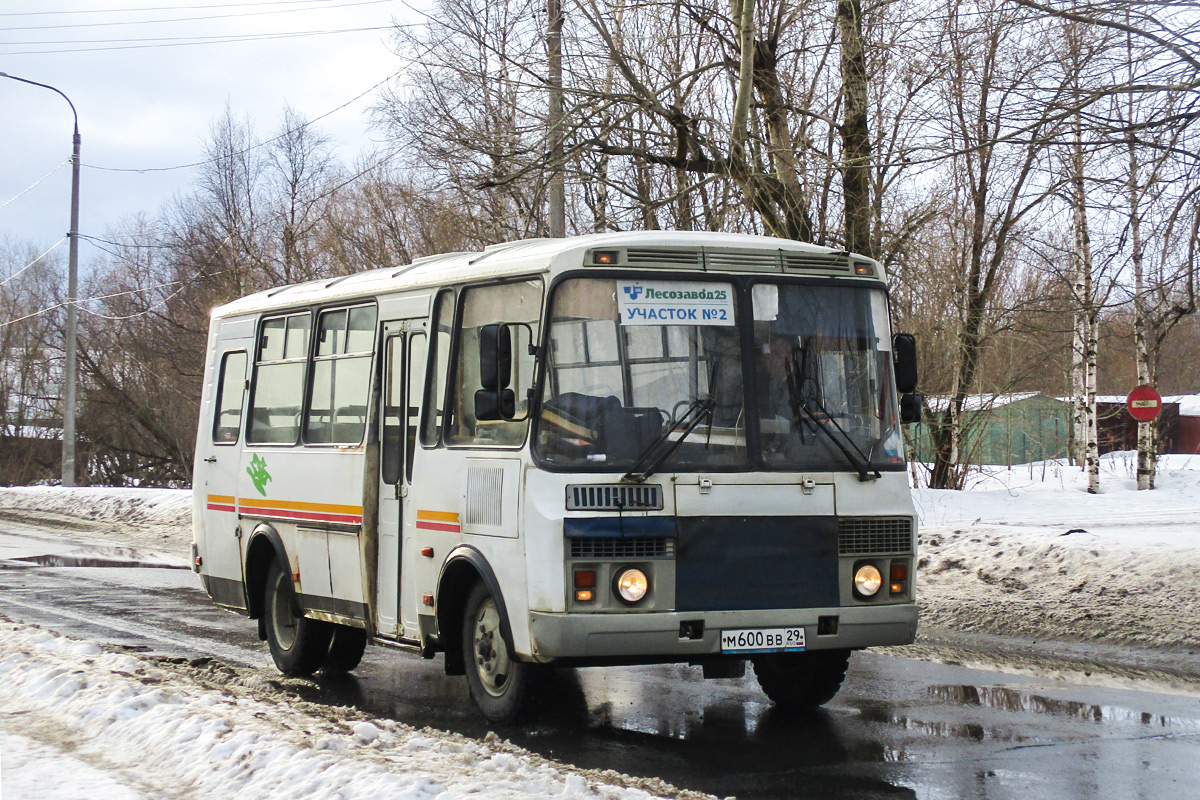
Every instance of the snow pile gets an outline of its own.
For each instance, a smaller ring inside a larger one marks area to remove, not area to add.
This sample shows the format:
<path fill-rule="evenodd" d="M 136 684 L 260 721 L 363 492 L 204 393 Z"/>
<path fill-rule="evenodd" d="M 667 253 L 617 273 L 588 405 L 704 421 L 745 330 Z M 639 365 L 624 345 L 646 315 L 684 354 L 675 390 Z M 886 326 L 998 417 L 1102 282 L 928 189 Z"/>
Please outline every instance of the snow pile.
<path fill-rule="evenodd" d="M 93 535 L 127 545 L 188 557 L 191 539 L 191 490 L 95 487 L 89 488 L 70 488 L 46 486 L 0 488 L 0 517 L 50 527 L 56 526 Z"/>
<path fill-rule="evenodd" d="M 920 523 L 918 590 L 922 625 L 972 632 L 1177 649 L 1200 649 L 1200 572 L 1193 566 L 1200 561 L 1200 456 L 1171 455 L 1160 457 L 1155 491 L 1136 491 L 1136 453 L 1120 452 L 1102 456 L 1101 493 L 1090 496 L 1082 470 L 1055 460 L 973 473 L 967 491 L 913 490 Z M 186 490 L 26 488 L 0 488 L 0 517 L 58 525 L 115 543 L 187 557 L 191 536 L 191 492 Z"/>
<path fill-rule="evenodd" d="M 1130 453 L 1112 453 L 1102 458 L 1101 494 L 1089 496 L 1081 469 L 1054 462 L 989 470 L 975 477 L 968 491 L 956 492 L 917 489 L 914 494 L 920 520 L 918 584 L 923 624 L 993 634 L 1157 647 L 1183 650 L 1200 649 L 1200 575 L 1195 566 L 1200 556 L 1200 456 L 1166 456 L 1160 459 L 1155 491 L 1136 491 L 1136 456 Z"/>
<path fill-rule="evenodd" d="M 482 742 L 446 732 L 419 731 L 392 721 L 366 718 L 352 710 L 313 706 L 271 692 L 262 678 L 247 680 L 228 668 L 214 668 L 207 686 L 171 673 L 169 663 L 156 663 L 16 623 L 0 621 L 0 748 L 3 760 L 0 789 L 15 798 L 118 800 L 163 797 L 311 798 L 319 800 L 387 797 L 438 800 L 482 796 L 490 798 L 563 798 L 567 800 L 640 800 L 658 795 L 621 783 L 619 774 L 586 773 L 550 762 L 490 735 Z M 665 787 L 672 797 L 698 795 Z"/>

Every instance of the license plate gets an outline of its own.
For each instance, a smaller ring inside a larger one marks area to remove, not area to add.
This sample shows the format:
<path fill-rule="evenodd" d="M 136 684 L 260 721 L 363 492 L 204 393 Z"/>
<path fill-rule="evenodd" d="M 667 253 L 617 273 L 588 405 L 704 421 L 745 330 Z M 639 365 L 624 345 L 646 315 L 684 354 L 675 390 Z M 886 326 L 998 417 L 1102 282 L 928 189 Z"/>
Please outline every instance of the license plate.
<path fill-rule="evenodd" d="M 804 628 L 799 626 L 783 628 L 725 630 L 721 632 L 721 645 L 723 653 L 751 653 L 796 652 L 805 650 L 805 637 Z"/>

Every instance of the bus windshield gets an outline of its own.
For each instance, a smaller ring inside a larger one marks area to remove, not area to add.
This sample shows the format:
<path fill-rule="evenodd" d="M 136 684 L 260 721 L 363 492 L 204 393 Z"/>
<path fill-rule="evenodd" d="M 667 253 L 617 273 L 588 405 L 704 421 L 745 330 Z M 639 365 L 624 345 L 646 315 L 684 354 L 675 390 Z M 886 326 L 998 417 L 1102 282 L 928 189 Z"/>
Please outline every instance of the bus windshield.
<path fill-rule="evenodd" d="M 674 280 L 655 278 L 571 278 L 558 285 L 550 305 L 545 376 L 534 444 L 539 459 L 551 469 L 639 472 L 648 466 L 675 471 L 716 469 L 817 470 L 863 470 L 903 463 L 894 397 L 886 300 L 882 291 L 858 286 L 758 282 L 751 289 L 753 320 L 739 318 L 738 286 L 718 280 Z"/>

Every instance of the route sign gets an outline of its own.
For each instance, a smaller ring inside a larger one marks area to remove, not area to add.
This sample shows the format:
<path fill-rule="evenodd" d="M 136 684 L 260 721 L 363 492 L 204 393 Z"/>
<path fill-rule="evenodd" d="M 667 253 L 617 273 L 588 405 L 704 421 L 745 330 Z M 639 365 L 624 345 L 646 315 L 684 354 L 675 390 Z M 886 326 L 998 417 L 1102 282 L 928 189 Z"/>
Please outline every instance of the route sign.
<path fill-rule="evenodd" d="M 1154 387 L 1147 385 L 1138 385 L 1127 395 L 1126 405 L 1129 412 L 1138 422 L 1148 422 L 1154 420 L 1162 410 L 1162 398 Z"/>

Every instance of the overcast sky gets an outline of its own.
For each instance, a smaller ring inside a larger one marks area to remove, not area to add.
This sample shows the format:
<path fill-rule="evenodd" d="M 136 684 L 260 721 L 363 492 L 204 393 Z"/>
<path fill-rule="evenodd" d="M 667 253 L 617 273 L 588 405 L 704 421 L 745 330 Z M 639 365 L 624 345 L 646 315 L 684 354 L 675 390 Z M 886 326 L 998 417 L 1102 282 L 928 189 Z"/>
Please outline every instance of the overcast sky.
<path fill-rule="evenodd" d="M 98 237 L 138 212 L 155 213 L 175 195 L 187 191 L 196 174 L 194 169 L 163 169 L 202 161 L 202 148 L 210 123 L 229 105 L 238 117 L 248 116 L 261 137 L 276 130 L 285 102 L 312 120 L 337 108 L 389 77 L 402 65 L 388 47 L 392 22 L 418 22 L 426 0 L 271 0 L 4 0 L 0 5 L 0 72 L 51 85 L 68 95 L 78 112 L 82 143 L 80 233 Z M 69 230 L 72 116 L 66 101 L 47 90 L 0 77 L 0 242 L 48 249 Z M 347 162 L 373 145 L 365 113 L 373 93 L 316 123 L 338 145 L 337 155 Z M 84 239 L 81 245 L 81 265 L 99 254 Z M 58 247 L 65 262 L 67 244 Z"/>

